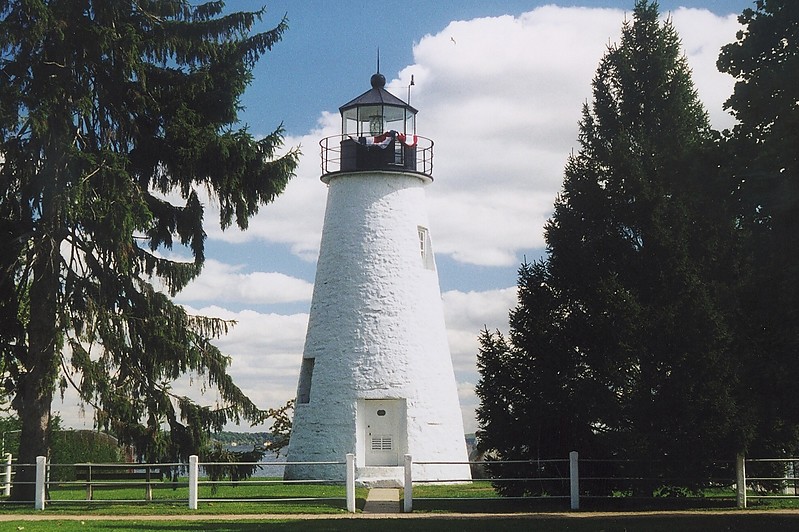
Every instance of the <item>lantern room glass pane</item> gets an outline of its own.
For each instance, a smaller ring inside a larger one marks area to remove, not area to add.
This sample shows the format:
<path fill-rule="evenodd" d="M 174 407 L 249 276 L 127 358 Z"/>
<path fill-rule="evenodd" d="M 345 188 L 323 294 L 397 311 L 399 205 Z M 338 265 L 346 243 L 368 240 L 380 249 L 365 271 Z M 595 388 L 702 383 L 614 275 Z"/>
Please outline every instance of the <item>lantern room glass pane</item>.
<path fill-rule="evenodd" d="M 385 106 L 386 126 L 386 131 L 395 131 L 407 134 L 415 134 L 415 114 L 406 108 L 400 107 L 393 107 Z"/>
<path fill-rule="evenodd" d="M 405 111 L 406 116 L 404 133 L 409 134 L 416 134 L 415 114 L 409 110 Z"/>
<path fill-rule="evenodd" d="M 382 133 L 384 129 L 385 121 L 383 117 L 383 106 L 370 106 L 357 107 L 358 115 L 358 121 L 359 125 L 358 132 L 359 136 L 368 135 L 378 135 Z"/>
<path fill-rule="evenodd" d="M 388 123 L 402 123 L 404 120 L 405 109 L 400 107 L 388 106 L 384 106 L 384 111 L 385 121 Z"/>
<path fill-rule="evenodd" d="M 357 120 L 355 110 L 351 110 L 344 113 L 342 124 L 342 134 L 347 135 L 357 135 Z"/>

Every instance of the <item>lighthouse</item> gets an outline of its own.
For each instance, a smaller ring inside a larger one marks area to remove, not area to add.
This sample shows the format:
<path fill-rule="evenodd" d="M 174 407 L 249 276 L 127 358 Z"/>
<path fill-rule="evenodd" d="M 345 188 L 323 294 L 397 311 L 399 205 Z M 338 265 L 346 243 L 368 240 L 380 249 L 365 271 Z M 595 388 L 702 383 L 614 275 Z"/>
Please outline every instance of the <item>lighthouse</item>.
<path fill-rule="evenodd" d="M 321 139 L 322 182 L 328 186 L 326 209 L 307 332 L 297 388 L 296 402 L 285 475 L 287 479 L 345 479 L 345 468 L 340 464 L 348 453 L 355 454 L 356 482 L 370 486 L 402 486 L 404 455 L 412 456 L 414 481 L 465 481 L 470 479 L 463 424 L 445 326 L 441 296 L 425 202 L 425 188 L 432 183 L 433 141 L 416 134 L 416 109 L 387 91 L 385 77 L 378 72 L 371 77 L 371 89 L 341 107 L 342 135 Z"/>

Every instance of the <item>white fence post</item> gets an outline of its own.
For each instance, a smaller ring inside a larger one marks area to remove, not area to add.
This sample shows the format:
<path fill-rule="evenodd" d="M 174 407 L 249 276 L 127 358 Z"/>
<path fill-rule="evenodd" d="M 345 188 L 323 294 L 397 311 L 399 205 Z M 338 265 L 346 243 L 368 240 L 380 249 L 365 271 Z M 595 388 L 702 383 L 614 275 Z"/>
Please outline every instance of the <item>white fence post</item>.
<path fill-rule="evenodd" d="M 45 504 L 45 499 L 46 485 L 45 481 L 46 475 L 46 456 L 37 456 L 36 459 L 35 482 L 35 487 L 34 504 L 36 510 L 44 510 Z"/>
<path fill-rule="evenodd" d="M 356 510 L 355 487 L 355 455 L 349 452 L 346 456 L 346 497 L 347 511 L 354 514 Z"/>
<path fill-rule="evenodd" d="M 188 483 L 189 485 L 188 506 L 190 510 L 197 510 L 198 506 L 198 474 L 199 470 L 198 465 L 198 455 L 189 455 L 188 477 L 189 475 Z"/>
<path fill-rule="evenodd" d="M 578 451 L 571 451 L 569 455 L 570 486 L 570 506 L 571 510 L 579 510 L 579 479 L 578 456 Z"/>
<path fill-rule="evenodd" d="M 5 457 L 6 459 L 6 463 L 4 475 L 4 480 L 3 495 L 7 497 L 10 496 L 12 477 L 12 460 L 13 458 L 11 453 L 6 453 Z"/>
<path fill-rule="evenodd" d="M 412 492 L 413 488 L 412 471 L 412 457 L 409 453 L 404 456 L 404 489 L 403 512 L 408 513 L 412 512 L 413 501 L 413 496 Z"/>
<path fill-rule="evenodd" d="M 737 502 L 738 508 L 747 508 L 746 489 L 745 454 L 738 454 L 736 458 L 736 480 Z"/>

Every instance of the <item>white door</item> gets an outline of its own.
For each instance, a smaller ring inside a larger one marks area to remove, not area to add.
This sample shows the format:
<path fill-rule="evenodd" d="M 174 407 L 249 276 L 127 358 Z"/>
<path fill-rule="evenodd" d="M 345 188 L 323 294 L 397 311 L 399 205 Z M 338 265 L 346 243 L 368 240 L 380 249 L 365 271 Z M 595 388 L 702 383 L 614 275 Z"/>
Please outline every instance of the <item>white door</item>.
<path fill-rule="evenodd" d="M 365 459 L 365 466 L 400 466 L 400 453 L 403 433 L 405 429 L 404 410 L 404 401 L 400 400 L 364 400 Z"/>

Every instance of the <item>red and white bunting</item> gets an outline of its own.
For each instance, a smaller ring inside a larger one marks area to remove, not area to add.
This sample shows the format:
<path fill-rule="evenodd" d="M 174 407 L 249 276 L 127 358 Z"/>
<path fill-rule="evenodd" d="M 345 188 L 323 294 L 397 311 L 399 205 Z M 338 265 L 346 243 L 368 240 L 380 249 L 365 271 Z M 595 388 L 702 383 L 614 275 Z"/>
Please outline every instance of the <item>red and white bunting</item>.
<path fill-rule="evenodd" d="M 376 146 L 385 149 L 390 144 L 392 140 L 396 139 L 408 147 L 412 147 L 416 145 L 418 141 L 418 135 L 407 135 L 393 130 L 380 134 L 382 135 L 362 137 L 358 138 L 357 141 L 367 146 Z M 349 138 L 356 140 L 353 136 Z"/>

